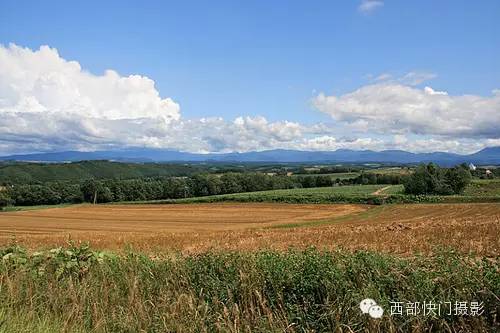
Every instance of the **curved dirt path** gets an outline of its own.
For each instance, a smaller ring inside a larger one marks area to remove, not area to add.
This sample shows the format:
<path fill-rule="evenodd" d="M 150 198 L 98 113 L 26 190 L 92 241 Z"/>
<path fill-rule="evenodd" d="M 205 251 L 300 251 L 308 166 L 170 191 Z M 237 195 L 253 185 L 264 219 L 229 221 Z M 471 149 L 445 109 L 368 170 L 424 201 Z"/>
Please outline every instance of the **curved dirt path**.
<path fill-rule="evenodd" d="M 390 188 L 391 187 L 393 186 L 391 185 L 384 187 L 377 190 L 372 193 L 372 195 L 381 195 L 383 191 L 384 191 Z"/>

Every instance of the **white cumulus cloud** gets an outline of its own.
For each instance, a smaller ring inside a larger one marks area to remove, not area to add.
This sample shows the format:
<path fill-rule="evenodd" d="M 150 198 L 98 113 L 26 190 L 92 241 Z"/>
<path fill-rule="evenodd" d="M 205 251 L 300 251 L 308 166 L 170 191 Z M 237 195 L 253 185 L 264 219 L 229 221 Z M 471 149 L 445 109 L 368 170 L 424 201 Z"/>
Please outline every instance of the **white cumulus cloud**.
<path fill-rule="evenodd" d="M 486 97 L 474 95 L 467 95 L 453 96 L 441 91 L 437 91 L 429 87 L 421 89 L 399 83 L 390 82 L 368 85 L 360 88 L 352 92 L 339 96 L 320 94 L 313 101 L 314 106 L 319 110 L 332 116 L 334 120 L 351 125 L 355 129 L 384 134 L 410 134 L 441 135 L 457 137 L 467 137 L 500 138 L 500 93 L 495 90 L 491 96 Z"/>
<path fill-rule="evenodd" d="M 467 95 L 455 96 L 427 87 L 420 89 L 413 87 L 412 83 L 431 78 L 431 74 L 413 73 L 396 80 L 387 75 L 373 84 L 341 96 L 329 96 L 321 94 L 314 99 L 314 105 L 320 110 L 331 115 L 336 122 L 332 125 L 320 123 L 307 125 L 285 120 L 272 122 L 261 116 L 252 117 L 242 116 L 229 120 L 218 117 L 195 119 L 182 118 L 179 105 L 170 98 L 160 96 L 152 79 L 139 75 L 122 76 L 111 69 L 99 75 L 85 71 L 78 62 L 65 60 L 56 49 L 44 46 L 34 50 L 12 45 L 0 47 L 0 155 L 48 151 L 79 150 L 97 150 L 130 147 L 146 147 L 172 149 L 193 152 L 224 152 L 274 149 L 333 150 L 341 148 L 381 150 L 385 149 L 438 150 L 469 152 L 500 143 L 500 90 L 495 91 L 491 97 Z M 365 130 L 367 133 L 352 132 L 352 129 Z"/>
<path fill-rule="evenodd" d="M 8 48 L 0 45 L 0 113 L 33 113 L 50 112 L 55 117 L 71 114 L 100 119 L 121 119 L 160 118 L 168 122 L 180 118 L 179 105 L 169 98 L 162 99 L 155 88 L 154 81 L 146 77 L 138 75 L 132 75 L 124 77 L 111 70 L 106 71 L 103 75 L 94 75 L 83 70 L 77 61 L 67 61 L 60 57 L 56 49 L 43 46 L 38 50 L 34 51 L 11 44 Z"/>

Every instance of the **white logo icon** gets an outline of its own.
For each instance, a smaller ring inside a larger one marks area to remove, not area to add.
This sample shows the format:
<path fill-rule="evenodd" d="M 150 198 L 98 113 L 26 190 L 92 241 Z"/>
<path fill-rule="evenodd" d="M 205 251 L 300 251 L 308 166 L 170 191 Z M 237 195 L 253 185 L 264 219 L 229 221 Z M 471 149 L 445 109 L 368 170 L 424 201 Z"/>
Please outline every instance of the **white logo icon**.
<path fill-rule="evenodd" d="M 380 306 L 376 304 L 376 302 L 372 299 L 367 298 L 367 299 L 362 300 L 360 303 L 360 308 L 362 312 L 362 313 L 367 314 L 367 313 L 373 318 L 378 319 L 382 317 L 384 311 L 383 310 Z"/>
<path fill-rule="evenodd" d="M 369 313 L 369 309 L 373 306 L 377 304 L 376 303 L 373 299 L 365 299 L 361 301 L 360 306 L 361 311 L 365 314 Z"/>

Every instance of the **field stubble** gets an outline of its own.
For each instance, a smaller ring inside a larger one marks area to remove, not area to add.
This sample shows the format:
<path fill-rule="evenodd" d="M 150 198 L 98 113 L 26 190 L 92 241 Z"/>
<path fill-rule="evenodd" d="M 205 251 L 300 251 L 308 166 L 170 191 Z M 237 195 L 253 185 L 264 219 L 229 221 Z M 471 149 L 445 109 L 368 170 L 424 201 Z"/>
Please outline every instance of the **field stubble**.
<path fill-rule="evenodd" d="M 389 253 L 410 255 L 416 252 L 431 253 L 438 248 L 450 248 L 483 256 L 498 257 L 500 250 L 500 204 L 419 204 L 374 206 L 360 205 L 241 204 L 220 204 L 101 206 L 81 206 L 26 212 L 5 213 L 0 215 L 0 244 L 12 242 L 13 234 L 17 242 L 30 248 L 47 247 L 62 245 L 69 239 L 90 242 L 94 248 L 119 250 L 127 247 L 150 253 L 177 251 L 185 253 L 198 253 L 211 250 L 239 250 L 250 251 L 263 249 L 282 250 L 293 248 L 303 249 L 312 246 L 323 249 L 374 250 Z"/>

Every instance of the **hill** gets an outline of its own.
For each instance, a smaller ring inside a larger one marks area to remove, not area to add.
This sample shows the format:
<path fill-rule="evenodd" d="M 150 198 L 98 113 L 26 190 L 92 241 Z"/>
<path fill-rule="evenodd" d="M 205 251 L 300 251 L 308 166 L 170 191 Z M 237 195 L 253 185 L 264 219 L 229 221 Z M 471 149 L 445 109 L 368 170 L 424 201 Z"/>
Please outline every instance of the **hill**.
<path fill-rule="evenodd" d="M 201 171 L 202 167 L 192 165 L 174 164 L 162 164 L 148 163 L 144 164 L 136 163 L 124 163 L 105 161 L 81 161 L 83 162 L 63 163 L 51 163 L 47 164 L 37 163 L 0 163 L 0 184 L 5 183 L 36 183 L 56 181 L 72 181 L 94 178 L 111 179 L 109 178 L 122 179 L 126 179 L 163 176 L 188 176 Z"/>

